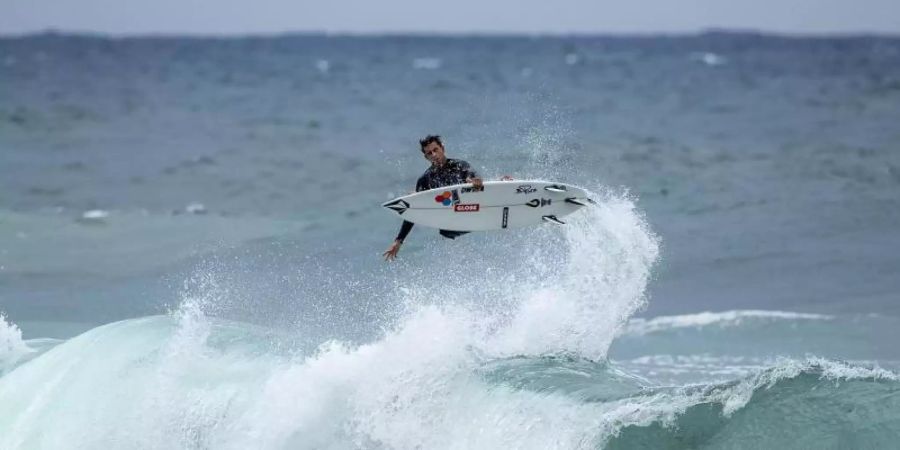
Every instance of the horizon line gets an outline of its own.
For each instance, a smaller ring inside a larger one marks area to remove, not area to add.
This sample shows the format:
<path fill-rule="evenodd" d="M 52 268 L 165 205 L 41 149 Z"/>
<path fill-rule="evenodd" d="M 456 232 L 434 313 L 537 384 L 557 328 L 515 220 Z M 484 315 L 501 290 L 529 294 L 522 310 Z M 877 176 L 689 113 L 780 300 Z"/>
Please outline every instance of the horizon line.
<path fill-rule="evenodd" d="M 862 38 L 900 38 L 900 32 L 872 31 L 835 31 L 831 32 L 785 31 L 743 28 L 731 28 L 712 27 L 694 30 L 664 31 L 596 31 L 586 32 L 582 31 L 562 32 L 552 31 L 536 32 L 514 31 L 486 31 L 482 30 L 429 32 L 409 30 L 405 31 L 364 31 L 298 30 L 243 32 L 115 32 L 49 28 L 38 30 L 19 32 L 8 32 L 0 31 L 0 39 L 15 38 L 27 38 L 51 35 L 115 39 L 170 39 L 177 38 L 220 39 L 279 38 L 295 36 L 347 38 L 390 37 L 439 38 L 586 38 L 596 37 L 617 38 L 680 38 L 719 34 L 725 35 L 791 39 Z"/>

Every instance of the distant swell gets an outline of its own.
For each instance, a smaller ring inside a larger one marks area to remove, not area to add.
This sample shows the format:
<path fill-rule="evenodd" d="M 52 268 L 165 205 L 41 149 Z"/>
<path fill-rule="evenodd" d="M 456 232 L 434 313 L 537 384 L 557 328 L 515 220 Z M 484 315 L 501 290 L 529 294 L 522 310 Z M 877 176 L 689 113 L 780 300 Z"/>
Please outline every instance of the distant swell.
<path fill-rule="evenodd" d="M 784 320 L 830 320 L 834 318 L 828 315 L 777 311 L 755 310 L 737 310 L 721 312 L 706 312 L 674 316 L 663 316 L 650 319 L 635 318 L 630 320 L 625 330 L 626 334 L 639 335 L 682 328 L 693 328 L 707 326 L 718 326 L 723 327 L 740 325 L 744 322 L 762 322 Z"/>

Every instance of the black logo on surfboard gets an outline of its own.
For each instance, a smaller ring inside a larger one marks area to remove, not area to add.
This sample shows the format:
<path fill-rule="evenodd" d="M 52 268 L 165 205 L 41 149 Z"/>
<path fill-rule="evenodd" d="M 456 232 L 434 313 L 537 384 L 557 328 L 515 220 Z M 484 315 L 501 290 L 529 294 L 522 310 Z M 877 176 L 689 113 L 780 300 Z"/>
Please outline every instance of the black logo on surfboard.
<path fill-rule="evenodd" d="M 384 207 L 392 210 L 396 212 L 401 215 L 410 207 L 409 203 L 401 199 L 399 199 L 392 202 L 387 203 L 383 204 Z"/>
<path fill-rule="evenodd" d="M 543 198 L 539 199 L 533 199 L 526 203 L 527 206 L 535 208 L 551 205 L 552 199 L 548 199 Z"/>

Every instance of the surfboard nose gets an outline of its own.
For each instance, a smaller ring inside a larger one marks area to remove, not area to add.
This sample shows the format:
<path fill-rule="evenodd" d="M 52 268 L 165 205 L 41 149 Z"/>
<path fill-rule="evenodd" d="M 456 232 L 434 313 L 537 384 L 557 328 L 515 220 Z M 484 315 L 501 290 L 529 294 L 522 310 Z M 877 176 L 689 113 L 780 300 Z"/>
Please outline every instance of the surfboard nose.
<path fill-rule="evenodd" d="M 402 199 L 398 199 L 382 204 L 383 208 L 384 207 L 398 213 L 400 216 L 410 207 L 409 203 Z"/>

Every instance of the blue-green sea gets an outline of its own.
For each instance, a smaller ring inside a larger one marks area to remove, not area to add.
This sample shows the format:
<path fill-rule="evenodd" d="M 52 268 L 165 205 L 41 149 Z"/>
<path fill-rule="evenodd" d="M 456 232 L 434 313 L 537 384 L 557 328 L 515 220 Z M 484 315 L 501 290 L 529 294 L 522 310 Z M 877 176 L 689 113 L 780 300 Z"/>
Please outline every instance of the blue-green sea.
<path fill-rule="evenodd" d="M 887 36 L 790 37 L 749 33 L 712 32 L 669 36 L 393 36 L 285 35 L 262 37 L 119 37 L 52 33 L 0 37 L 0 449 L 893 449 L 900 430 L 900 176 L 900 38 Z M 427 165 L 417 141 L 429 133 L 442 135 L 447 156 L 467 160 L 486 178 L 552 179 L 585 187 L 597 203 L 565 218 L 565 225 L 469 234 L 450 241 L 424 226 L 413 229 L 395 262 L 381 259 L 401 222 L 380 203 L 411 191 Z"/>

